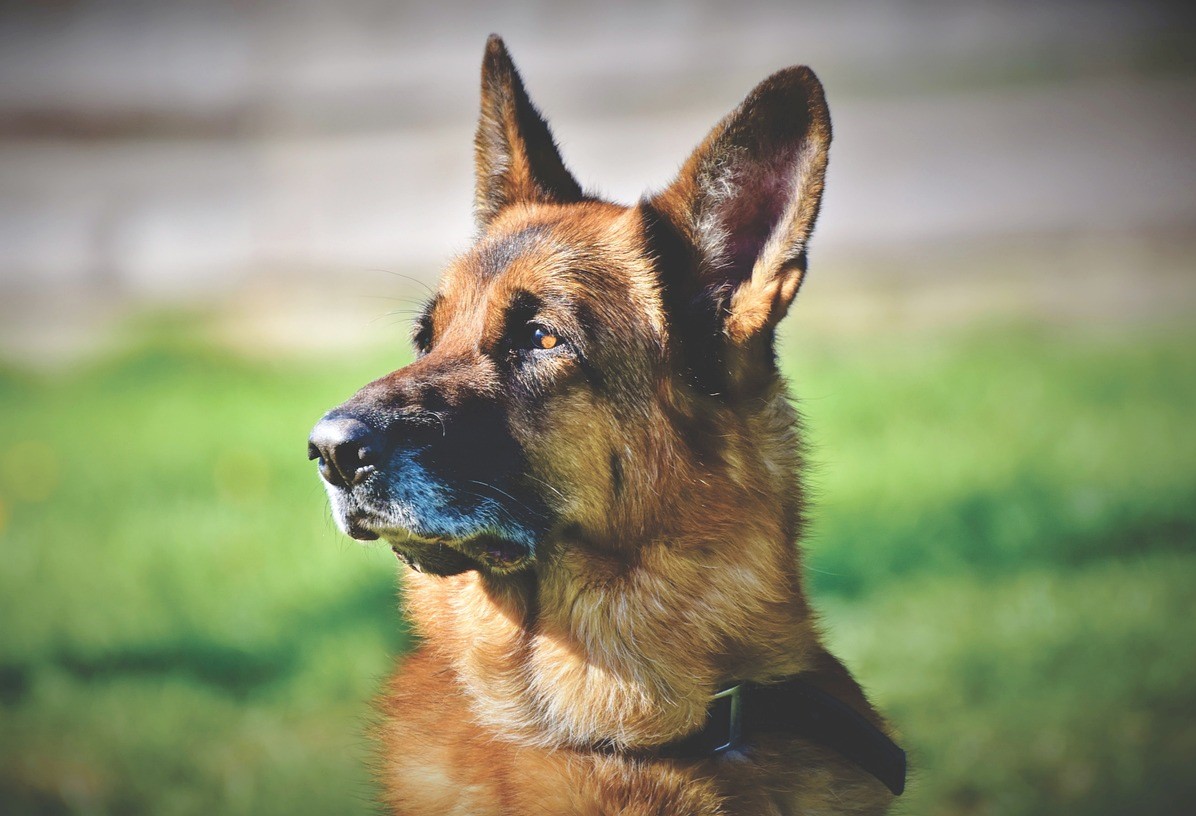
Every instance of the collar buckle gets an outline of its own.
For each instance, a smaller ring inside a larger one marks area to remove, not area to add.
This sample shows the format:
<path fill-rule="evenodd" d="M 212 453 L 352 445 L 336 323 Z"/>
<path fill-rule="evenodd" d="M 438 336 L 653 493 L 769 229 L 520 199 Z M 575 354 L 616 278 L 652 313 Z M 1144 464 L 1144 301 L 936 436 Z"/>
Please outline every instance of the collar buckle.
<path fill-rule="evenodd" d="M 721 733 L 721 723 L 726 722 L 725 740 L 713 747 L 713 753 L 718 754 L 736 748 L 742 735 L 742 723 L 743 683 L 738 683 L 715 694 L 712 699 L 710 719 L 714 722 L 717 715 L 718 721 L 714 724 L 717 729 L 716 733 Z M 726 714 L 722 717 L 724 709 Z"/>

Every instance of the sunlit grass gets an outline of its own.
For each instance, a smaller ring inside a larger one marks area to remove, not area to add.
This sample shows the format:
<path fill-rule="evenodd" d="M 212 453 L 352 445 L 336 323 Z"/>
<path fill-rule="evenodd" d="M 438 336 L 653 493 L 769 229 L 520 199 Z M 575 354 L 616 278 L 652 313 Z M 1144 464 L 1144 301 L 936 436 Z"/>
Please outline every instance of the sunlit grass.
<path fill-rule="evenodd" d="M 1196 397 L 1194 335 L 1137 329 L 1083 337 L 1018 327 L 981 333 L 842 338 L 808 337 L 797 327 L 786 338 L 784 362 L 807 419 L 815 503 L 808 547 L 811 582 L 833 641 L 900 727 L 918 770 L 907 813 L 1121 813 L 1135 801 L 1150 812 L 1167 812 L 1196 795 L 1188 769 L 1196 754 L 1192 603 L 1196 598 L 1196 438 L 1189 419 Z M 369 813 L 371 793 L 362 729 L 371 695 L 407 636 L 394 610 L 393 556 L 344 540 L 328 521 L 325 499 L 304 453 L 306 434 L 317 416 L 360 384 L 404 362 L 403 351 L 314 364 L 252 362 L 151 332 L 135 351 L 63 374 L 0 373 L 0 810 L 6 813 Z"/>
<path fill-rule="evenodd" d="M 1024 328 L 972 336 L 938 336 L 896 343 L 873 337 L 843 348 L 825 344 L 806 349 L 793 342 L 785 363 L 809 424 L 815 468 L 810 480 L 818 500 L 809 547 L 816 586 L 851 593 L 916 572 L 946 572 L 966 568 L 998 573 L 1040 563 L 1063 566 L 1100 558 L 1190 547 L 1196 539 L 1196 438 L 1191 407 L 1196 404 L 1196 355 L 1188 338 L 1159 335 L 1070 337 L 1059 331 Z"/>
<path fill-rule="evenodd" d="M 1192 553 L 1166 553 L 1066 568 L 1031 568 L 1001 577 L 978 573 L 950 579 L 923 576 L 887 586 L 859 604 L 833 599 L 824 604 L 825 619 L 841 654 L 872 689 L 879 703 L 901 728 L 916 770 L 907 808 L 908 813 L 1056 814 L 1181 813 L 1196 793 L 1190 766 L 1196 754 L 1196 728 L 1191 715 L 1196 709 L 1196 651 L 1186 646 L 1196 640 L 1196 623 L 1191 616 L 1196 559 Z"/>

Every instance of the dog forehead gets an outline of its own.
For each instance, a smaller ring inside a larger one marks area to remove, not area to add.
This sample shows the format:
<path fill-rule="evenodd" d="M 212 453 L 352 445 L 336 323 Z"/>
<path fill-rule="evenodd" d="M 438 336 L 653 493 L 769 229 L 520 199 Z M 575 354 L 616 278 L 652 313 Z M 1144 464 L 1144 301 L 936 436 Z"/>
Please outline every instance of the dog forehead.
<path fill-rule="evenodd" d="M 627 208 L 595 202 L 591 205 L 516 207 L 496 220 L 475 245 L 448 267 L 442 280 L 441 293 L 446 300 L 457 301 L 458 308 L 468 301 L 488 300 L 484 293 L 512 293 L 518 291 L 576 301 L 608 296 L 612 289 L 629 293 L 642 287 L 652 262 L 644 255 L 642 235 L 635 229 L 638 222 L 628 217 Z"/>

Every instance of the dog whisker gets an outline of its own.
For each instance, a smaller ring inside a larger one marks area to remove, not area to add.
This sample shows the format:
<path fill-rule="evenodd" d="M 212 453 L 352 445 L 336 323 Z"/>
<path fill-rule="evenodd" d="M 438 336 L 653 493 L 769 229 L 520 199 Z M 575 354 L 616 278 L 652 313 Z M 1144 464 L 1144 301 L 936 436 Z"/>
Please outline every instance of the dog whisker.
<path fill-rule="evenodd" d="M 494 491 L 505 497 L 534 517 L 540 517 L 542 514 L 534 510 L 525 503 L 516 498 L 509 493 L 491 484 L 476 480 L 471 480 L 469 482 Z M 488 499 L 493 497 L 472 491 L 464 491 L 480 498 Z"/>
<path fill-rule="evenodd" d="M 527 474 L 528 478 L 551 491 L 563 500 L 567 498 L 564 493 L 546 481 L 532 474 Z"/>
<path fill-rule="evenodd" d="M 368 268 L 368 271 L 384 273 L 410 281 L 422 287 L 428 292 L 429 296 L 434 296 L 435 292 L 430 285 L 426 282 L 410 275 L 383 268 Z"/>

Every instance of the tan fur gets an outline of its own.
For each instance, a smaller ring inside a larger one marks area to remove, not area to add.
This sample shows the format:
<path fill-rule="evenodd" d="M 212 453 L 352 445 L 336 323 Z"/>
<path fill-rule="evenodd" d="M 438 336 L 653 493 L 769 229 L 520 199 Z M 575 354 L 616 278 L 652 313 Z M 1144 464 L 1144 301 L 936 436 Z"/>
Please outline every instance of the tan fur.
<path fill-rule="evenodd" d="M 672 187 L 632 208 L 602 202 L 584 195 L 569 176 L 501 43 L 494 37 L 487 48 L 478 139 L 478 244 L 449 266 L 427 318 L 426 352 L 416 363 L 365 388 L 355 399 L 423 406 L 432 391 L 448 411 L 470 399 L 501 401 L 526 468 L 558 519 L 527 567 L 474 569 L 445 577 L 404 568 L 405 605 L 422 643 L 400 666 L 380 702 L 380 779 L 395 814 L 875 814 L 885 811 L 892 797 L 877 780 L 825 747 L 795 738 L 755 737 L 747 749 L 700 762 L 654 758 L 651 750 L 700 727 L 713 693 L 730 680 L 770 681 L 798 675 L 834 694 L 882 728 L 883 722 L 845 668 L 825 650 L 804 594 L 797 548 L 803 513 L 799 424 L 772 359 L 772 333 L 800 286 L 826 165 L 831 128 L 820 86 L 809 69 L 790 69 L 767 80 L 697 148 Z M 546 356 L 512 382 L 502 370 L 503 314 L 522 291 L 542 298 L 542 320 L 592 344 L 589 360 L 563 353 Z M 394 538 L 396 550 L 432 546 Z M 718 364 L 703 381 L 709 346 Z M 495 274 L 493 257 L 510 254 Z"/>

